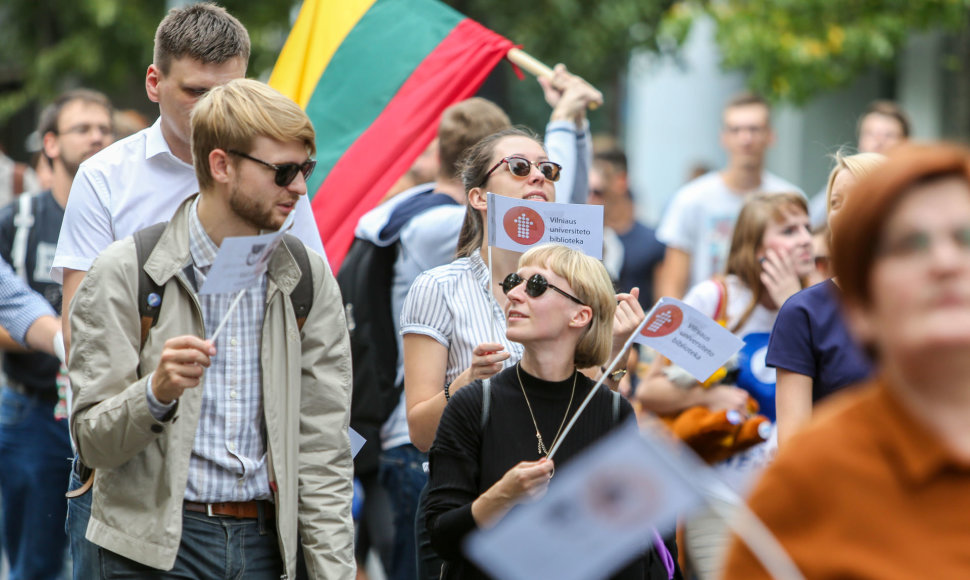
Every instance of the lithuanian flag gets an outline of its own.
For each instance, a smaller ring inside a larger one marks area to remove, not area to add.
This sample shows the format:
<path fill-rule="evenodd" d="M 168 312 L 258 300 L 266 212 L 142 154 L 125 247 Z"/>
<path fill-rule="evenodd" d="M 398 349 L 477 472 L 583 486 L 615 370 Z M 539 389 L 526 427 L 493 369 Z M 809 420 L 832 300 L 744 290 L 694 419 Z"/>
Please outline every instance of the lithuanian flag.
<path fill-rule="evenodd" d="M 436 0 L 306 0 L 274 68 L 269 84 L 303 106 L 314 124 L 317 135 L 317 168 L 307 185 L 312 207 L 332 268 L 336 272 L 353 239 L 353 232 L 360 217 L 374 206 L 434 138 L 441 113 L 448 106 L 473 95 L 497 63 L 507 54 L 514 44 Z"/>

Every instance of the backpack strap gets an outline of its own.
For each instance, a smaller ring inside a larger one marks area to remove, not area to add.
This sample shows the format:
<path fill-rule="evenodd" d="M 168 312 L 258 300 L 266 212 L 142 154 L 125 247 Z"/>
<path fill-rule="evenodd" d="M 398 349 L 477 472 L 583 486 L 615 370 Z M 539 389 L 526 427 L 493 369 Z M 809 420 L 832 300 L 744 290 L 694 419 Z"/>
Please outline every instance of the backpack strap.
<path fill-rule="evenodd" d="M 18 211 L 14 218 L 14 225 L 16 229 L 11 250 L 12 265 L 20 278 L 26 282 L 28 281 L 26 269 L 26 260 L 29 232 L 34 224 L 33 209 L 33 200 L 35 196 L 33 193 L 21 193 L 17 199 Z"/>
<path fill-rule="evenodd" d="M 296 261 L 301 271 L 301 277 L 291 294 L 290 298 L 296 317 L 298 329 L 302 330 L 313 302 L 313 286 L 310 262 L 305 245 L 295 236 L 284 233 L 283 242 Z"/>
<path fill-rule="evenodd" d="M 163 289 L 144 271 L 144 266 L 159 240 L 168 222 L 162 222 L 136 232 L 133 236 L 136 249 L 138 272 L 138 296 L 137 301 L 141 325 L 141 339 L 140 348 L 144 347 L 149 331 L 157 322 L 162 301 Z"/>
<path fill-rule="evenodd" d="M 490 391 L 491 383 L 490 377 L 483 380 L 482 401 L 482 410 L 480 424 L 481 431 L 483 431 L 488 421 L 490 412 L 491 395 Z"/>

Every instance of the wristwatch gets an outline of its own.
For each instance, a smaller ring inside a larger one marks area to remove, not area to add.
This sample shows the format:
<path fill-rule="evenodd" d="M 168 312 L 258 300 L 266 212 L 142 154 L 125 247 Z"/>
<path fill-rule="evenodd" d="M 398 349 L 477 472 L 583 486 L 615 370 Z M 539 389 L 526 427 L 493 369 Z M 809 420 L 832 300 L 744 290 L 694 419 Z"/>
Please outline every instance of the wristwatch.
<path fill-rule="evenodd" d="M 627 369 L 618 369 L 609 374 L 608 377 L 611 381 L 618 382 L 628 373 Z M 606 367 L 601 367 L 601 371 L 606 374 Z"/>

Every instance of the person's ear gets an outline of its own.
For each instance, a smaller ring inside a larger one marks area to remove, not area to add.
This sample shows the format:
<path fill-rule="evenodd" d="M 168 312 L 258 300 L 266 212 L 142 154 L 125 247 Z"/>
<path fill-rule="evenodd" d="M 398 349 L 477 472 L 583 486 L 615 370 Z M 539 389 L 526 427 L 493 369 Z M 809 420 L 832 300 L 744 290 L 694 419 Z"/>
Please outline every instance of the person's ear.
<path fill-rule="evenodd" d="M 217 148 L 210 151 L 208 158 L 210 173 L 214 181 L 220 183 L 229 183 L 231 179 L 233 169 L 230 162 L 226 151 Z"/>
<path fill-rule="evenodd" d="M 159 90 L 158 85 L 161 79 L 161 71 L 154 63 L 148 66 L 146 74 L 145 86 L 147 95 L 150 101 L 157 103 L 159 102 Z"/>
<path fill-rule="evenodd" d="M 42 145 L 44 153 L 48 159 L 53 160 L 59 158 L 59 142 L 56 134 L 52 131 L 48 131 L 43 136 L 42 141 Z"/>
<path fill-rule="evenodd" d="M 487 191 L 481 187 L 471 188 L 468 194 L 468 205 L 475 209 L 483 212 L 487 210 Z"/>
<path fill-rule="evenodd" d="M 571 327 L 581 328 L 590 324 L 592 319 L 592 309 L 588 306 L 582 306 L 576 310 L 570 320 L 569 325 Z"/>

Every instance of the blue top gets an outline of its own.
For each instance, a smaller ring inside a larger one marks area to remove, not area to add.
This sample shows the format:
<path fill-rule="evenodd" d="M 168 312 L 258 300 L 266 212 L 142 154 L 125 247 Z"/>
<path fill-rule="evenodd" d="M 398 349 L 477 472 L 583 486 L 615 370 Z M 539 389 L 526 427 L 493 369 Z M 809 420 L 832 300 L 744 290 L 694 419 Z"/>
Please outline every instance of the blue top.
<path fill-rule="evenodd" d="M 65 210 L 57 202 L 51 192 L 47 190 L 30 196 L 32 222 L 26 241 L 25 268 L 26 280 L 31 289 L 47 300 L 51 307 L 59 313 L 62 301 L 61 286 L 50 278 L 50 271 Z M 56 395 L 55 381 L 61 363 L 56 357 L 40 352 L 31 351 L 26 353 L 8 352 L 4 355 L 3 370 L 8 379 L 15 381 L 33 393 L 45 393 L 52 396 Z M 16 223 L 20 203 L 19 199 L 0 210 L 0 257 L 6 264 L 13 264 L 12 252 L 14 239 L 18 229 Z"/>
<path fill-rule="evenodd" d="M 621 292 L 628 292 L 634 287 L 639 287 L 640 291 L 639 301 L 645 312 L 654 304 L 654 269 L 662 262 L 665 252 L 665 247 L 657 238 L 654 229 L 645 226 L 638 222 L 634 222 L 630 230 L 618 236 L 623 246 L 623 261 L 619 276 L 618 287 Z"/>
<path fill-rule="evenodd" d="M 842 314 L 839 301 L 839 289 L 830 279 L 798 292 L 786 301 L 780 310 L 769 342 L 766 360 L 767 365 L 813 378 L 813 403 L 846 386 L 864 380 L 872 374 L 873 368 L 871 360 L 850 335 Z"/>

